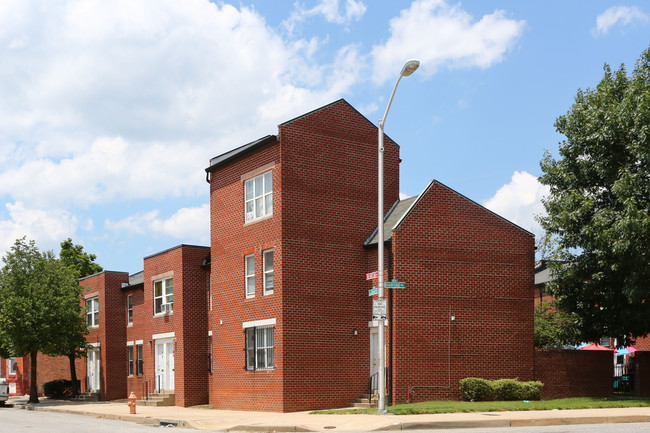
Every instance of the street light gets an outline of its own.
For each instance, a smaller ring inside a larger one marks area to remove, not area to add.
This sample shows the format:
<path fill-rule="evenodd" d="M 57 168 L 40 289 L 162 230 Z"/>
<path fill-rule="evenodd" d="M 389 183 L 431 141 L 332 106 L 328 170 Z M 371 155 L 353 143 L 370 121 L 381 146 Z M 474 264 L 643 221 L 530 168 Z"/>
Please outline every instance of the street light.
<path fill-rule="evenodd" d="M 419 61 L 411 59 L 407 61 L 404 65 L 394 87 L 385 112 L 383 117 L 378 123 L 378 234 L 378 295 L 379 299 L 384 299 L 384 194 L 383 179 L 384 127 L 386 119 L 398 85 L 402 77 L 409 76 L 419 67 Z M 385 350 L 385 327 L 384 320 L 379 320 L 378 335 L 379 363 L 378 386 L 378 413 L 386 413 L 385 404 L 386 378 L 385 371 L 386 367 Z"/>

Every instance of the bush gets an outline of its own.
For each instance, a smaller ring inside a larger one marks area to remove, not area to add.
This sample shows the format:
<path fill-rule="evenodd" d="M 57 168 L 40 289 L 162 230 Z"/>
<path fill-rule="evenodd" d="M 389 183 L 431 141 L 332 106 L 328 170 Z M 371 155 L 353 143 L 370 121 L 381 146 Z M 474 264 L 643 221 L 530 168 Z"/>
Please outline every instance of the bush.
<path fill-rule="evenodd" d="M 461 396 L 464 400 L 473 401 L 482 401 L 497 400 L 502 401 L 541 400 L 543 385 L 540 381 L 521 382 L 516 379 L 509 379 L 489 380 L 478 378 L 467 378 L 460 381 L 460 390 Z"/>
<path fill-rule="evenodd" d="M 465 378 L 460 381 L 460 390 L 462 398 L 469 401 L 488 401 L 494 399 L 494 388 L 491 381 L 479 378 Z"/>
<path fill-rule="evenodd" d="M 72 395 L 72 381 L 64 379 L 57 379 L 52 381 L 44 383 L 43 388 L 44 395 L 51 398 L 59 398 L 68 397 Z M 80 381 L 77 381 L 79 388 Z"/>

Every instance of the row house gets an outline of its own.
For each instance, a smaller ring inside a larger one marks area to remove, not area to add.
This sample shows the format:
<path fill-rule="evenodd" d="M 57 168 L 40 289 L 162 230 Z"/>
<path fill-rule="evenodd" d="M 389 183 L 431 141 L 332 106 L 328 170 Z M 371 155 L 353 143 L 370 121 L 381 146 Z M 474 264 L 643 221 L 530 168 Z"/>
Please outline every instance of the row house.
<path fill-rule="evenodd" d="M 346 406 L 368 391 L 369 379 L 378 373 L 378 323 L 371 320 L 373 282 L 364 276 L 377 270 L 377 127 L 343 99 L 279 125 L 277 132 L 212 158 L 206 170 L 210 193 L 210 247 L 183 245 L 144 258 L 144 271 L 133 275 L 108 271 L 81 280 L 90 332 L 84 388 L 98 391 L 103 399 L 124 398 L 131 390 L 139 394 L 160 390 L 172 393 L 179 407 L 209 403 L 213 408 L 276 411 L 295 411 Z M 533 379 L 533 319 L 533 235 L 435 180 L 419 196 L 399 200 L 400 147 L 388 137 L 384 138 L 385 276 L 405 282 L 407 288 L 387 290 L 388 307 L 386 361 L 390 402 L 458 398 L 458 380 L 469 377 Z"/>

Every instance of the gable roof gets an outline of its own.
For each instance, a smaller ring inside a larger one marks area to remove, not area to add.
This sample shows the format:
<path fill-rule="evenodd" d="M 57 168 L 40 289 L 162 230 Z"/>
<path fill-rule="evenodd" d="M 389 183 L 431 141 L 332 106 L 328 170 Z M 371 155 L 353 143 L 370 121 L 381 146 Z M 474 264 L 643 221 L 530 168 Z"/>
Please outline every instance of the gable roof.
<path fill-rule="evenodd" d="M 422 193 L 417 196 L 412 197 L 396 202 L 391 208 L 384 219 L 384 242 L 391 240 L 393 231 L 397 230 L 410 213 L 412 209 L 416 207 L 420 200 L 431 188 L 436 183 L 468 201 L 480 207 L 484 210 L 499 218 L 529 235 L 534 237 L 534 234 L 518 225 L 472 200 L 437 180 L 433 179 L 427 186 Z M 364 246 L 377 244 L 378 230 L 376 227 L 370 237 L 364 242 Z"/>

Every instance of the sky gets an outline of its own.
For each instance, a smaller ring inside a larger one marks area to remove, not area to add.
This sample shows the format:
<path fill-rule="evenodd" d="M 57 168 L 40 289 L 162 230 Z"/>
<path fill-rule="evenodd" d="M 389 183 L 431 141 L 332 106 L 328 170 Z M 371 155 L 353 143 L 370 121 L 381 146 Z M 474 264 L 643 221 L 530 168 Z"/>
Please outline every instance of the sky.
<path fill-rule="evenodd" d="M 20 237 L 35 240 L 38 248 L 58 253 L 60 242 L 69 238 L 97 256 L 97 262 L 108 270 L 136 273 L 142 269 L 144 257 L 180 244 L 209 245 L 209 190 L 204 171 L 213 157 L 269 134 L 276 134 L 278 124 L 343 97 L 375 124 L 381 118 L 402 66 L 407 59 L 419 59 L 421 68 L 400 82 L 384 131 L 401 146 L 401 192 L 403 196 L 418 195 L 433 178 L 537 235 L 542 234 L 534 216 L 544 212 L 541 200 L 548 190 L 537 181 L 545 150 L 557 157 L 562 136 L 555 131 L 554 121 L 570 109 L 578 89 L 594 88 L 602 77 L 605 62 L 617 70 L 623 62 L 629 72 L 650 42 L 650 4 L 645 1 L 571 0 L 528 1 L 512 0 L 375 0 L 250 1 L 166 0 L 1 0 L 0 5 L 0 256 Z"/>

